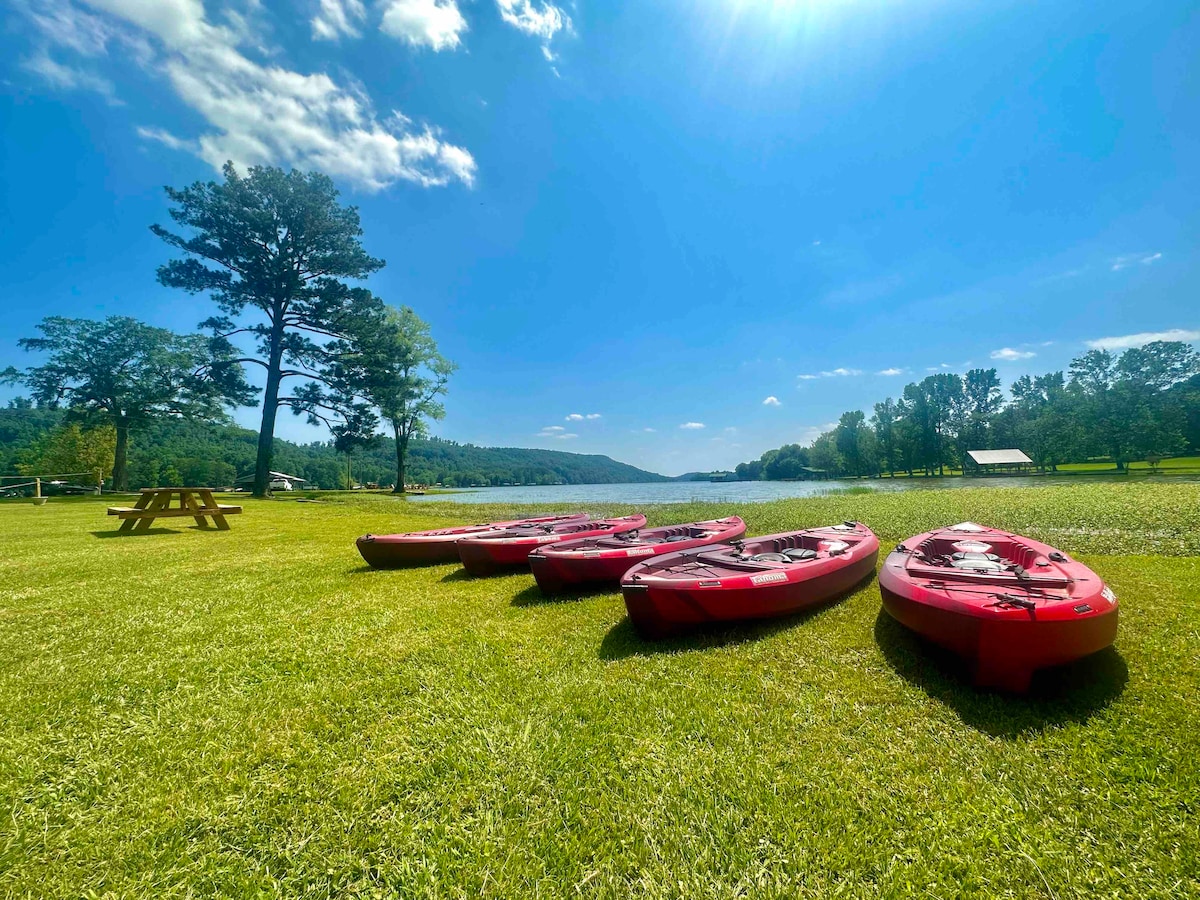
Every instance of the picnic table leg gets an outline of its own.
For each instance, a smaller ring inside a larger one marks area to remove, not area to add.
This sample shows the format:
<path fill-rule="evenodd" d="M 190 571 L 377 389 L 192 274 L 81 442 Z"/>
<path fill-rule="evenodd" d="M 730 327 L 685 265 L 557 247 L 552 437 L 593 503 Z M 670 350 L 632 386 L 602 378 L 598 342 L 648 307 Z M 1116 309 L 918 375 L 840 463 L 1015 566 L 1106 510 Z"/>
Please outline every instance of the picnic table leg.
<path fill-rule="evenodd" d="M 150 512 L 169 508 L 171 496 L 169 492 L 152 495 L 153 499 L 143 508 Z M 153 515 L 146 518 L 137 519 L 134 527 L 132 530 L 136 533 L 149 531 L 155 518 Z"/>
<path fill-rule="evenodd" d="M 194 494 L 190 492 L 183 492 L 181 495 L 181 507 L 189 509 L 196 513 L 200 512 L 201 507 Z M 196 525 L 202 528 L 207 528 L 208 524 L 206 518 L 202 515 L 197 514 L 193 517 Z"/>
<path fill-rule="evenodd" d="M 220 507 L 215 499 L 211 490 L 204 490 L 199 492 L 204 506 L 215 509 Z M 213 514 L 212 517 L 214 523 L 218 530 L 230 530 L 230 527 L 224 515 L 217 514 Z"/>
<path fill-rule="evenodd" d="M 155 495 L 147 493 L 143 493 L 139 498 L 133 508 L 141 510 L 146 508 L 147 504 L 153 499 Z M 123 521 L 119 527 L 118 532 L 125 533 L 132 531 L 138 520 L 130 518 Z"/>

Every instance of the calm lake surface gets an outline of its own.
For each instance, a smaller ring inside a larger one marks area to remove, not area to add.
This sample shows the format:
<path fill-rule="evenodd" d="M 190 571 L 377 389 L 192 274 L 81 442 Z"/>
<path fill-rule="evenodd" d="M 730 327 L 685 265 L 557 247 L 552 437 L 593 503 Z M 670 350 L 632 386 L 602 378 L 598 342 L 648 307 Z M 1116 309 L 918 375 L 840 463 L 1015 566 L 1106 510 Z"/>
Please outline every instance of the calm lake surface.
<path fill-rule="evenodd" d="M 581 485 L 493 487 L 467 490 L 451 494 L 411 496 L 408 502 L 439 502 L 518 504 L 584 503 L 670 504 L 697 501 L 739 503 L 768 501 L 787 498 L 816 496 L 854 488 L 886 492 L 975 488 L 1001 489 L 1109 482 L 1135 482 L 1176 483 L 1200 481 L 1200 475 L 1166 476 L 1050 476 L 979 478 L 962 477 L 801 482 L 677 482 Z"/>

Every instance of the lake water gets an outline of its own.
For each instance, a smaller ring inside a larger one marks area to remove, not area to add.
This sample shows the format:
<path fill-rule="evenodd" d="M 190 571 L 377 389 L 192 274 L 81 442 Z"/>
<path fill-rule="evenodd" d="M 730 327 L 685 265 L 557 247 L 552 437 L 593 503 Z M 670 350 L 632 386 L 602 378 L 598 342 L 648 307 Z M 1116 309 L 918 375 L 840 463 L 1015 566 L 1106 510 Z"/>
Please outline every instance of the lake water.
<path fill-rule="evenodd" d="M 741 503 L 814 496 L 853 488 L 887 492 L 918 490 L 949 490 L 970 488 L 1009 489 L 1019 487 L 1088 484 L 1103 481 L 1121 482 L 1144 481 L 1175 483 L 1200 481 L 1200 476 L 1052 476 L 973 478 L 966 477 L 877 479 L 848 481 L 771 482 L 767 481 L 737 482 L 675 482 L 616 484 L 494 487 L 473 489 L 452 494 L 410 496 L 410 502 L 446 502 L 514 504 L 575 504 L 598 503 L 652 504 L 685 503 L 695 501 Z"/>

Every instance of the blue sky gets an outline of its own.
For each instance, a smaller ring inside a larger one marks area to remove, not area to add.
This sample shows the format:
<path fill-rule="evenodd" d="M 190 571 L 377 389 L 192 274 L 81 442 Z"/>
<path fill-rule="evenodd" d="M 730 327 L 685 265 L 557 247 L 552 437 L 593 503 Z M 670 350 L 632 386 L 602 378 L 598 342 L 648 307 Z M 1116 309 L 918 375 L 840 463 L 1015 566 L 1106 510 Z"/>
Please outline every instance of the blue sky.
<path fill-rule="evenodd" d="M 995 364 L 1003 379 L 1060 368 L 1094 342 L 1119 349 L 1163 332 L 1200 340 L 1200 209 L 1200 8 L 1185 2 L 764 2 L 552 3 L 504 0 L 8 0 L 0 30 L 0 261 L 0 366 L 31 361 L 15 344 L 43 315 L 127 315 L 186 331 L 214 312 L 211 303 L 157 286 L 153 272 L 169 255 L 147 226 L 167 219 L 162 187 L 210 178 L 223 159 L 325 169 L 362 213 L 367 248 L 389 264 L 369 285 L 388 302 L 411 305 L 430 322 L 445 354 L 460 364 L 437 434 L 465 442 L 603 453 L 663 473 L 731 466 L 784 442 L 807 441 L 846 409 L 865 408 L 933 370 Z M 287 416 L 276 433 L 297 440 L 325 436 Z"/>

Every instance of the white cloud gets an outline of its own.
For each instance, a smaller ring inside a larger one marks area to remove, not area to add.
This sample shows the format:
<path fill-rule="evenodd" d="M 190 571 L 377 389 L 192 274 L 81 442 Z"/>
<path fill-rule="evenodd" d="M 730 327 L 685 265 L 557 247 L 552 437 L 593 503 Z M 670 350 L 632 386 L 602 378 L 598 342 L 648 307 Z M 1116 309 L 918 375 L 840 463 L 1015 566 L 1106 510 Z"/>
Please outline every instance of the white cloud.
<path fill-rule="evenodd" d="M 561 426 L 546 426 L 534 436 L 536 437 L 562 439 L 564 440 L 578 438 L 577 434 L 568 432 Z"/>
<path fill-rule="evenodd" d="M 892 377 L 904 374 L 905 369 L 894 367 L 890 367 L 878 371 L 877 375 Z"/>
<path fill-rule="evenodd" d="M 602 414 L 596 413 L 590 413 L 592 414 L 587 414 L 585 418 L 589 420 L 594 420 L 602 418 Z"/>
<path fill-rule="evenodd" d="M 560 434 L 553 435 L 558 439 L 566 440 L 578 438 L 578 435 L 574 433 L 560 433 Z"/>
<path fill-rule="evenodd" d="M 570 20 L 562 9 L 549 2 L 536 3 L 531 0 L 495 0 L 504 22 L 527 34 L 541 38 L 543 42 L 549 42 L 559 31 L 570 27 Z"/>
<path fill-rule="evenodd" d="M 1007 361 L 1016 361 L 1029 359 L 1035 357 L 1036 353 L 1029 351 L 1023 351 L 1007 347 L 990 352 L 990 358 L 994 360 Z"/>
<path fill-rule="evenodd" d="M 643 429 L 644 434 L 645 433 L 656 433 L 656 429 L 655 429 L 651 427 L 647 427 Z"/>
<path fill-rule="evenodd" d="M 97 93 L 114 105 L 121 105 L 112 82 L 104 77 L 84 69 L 58 63 L 45 53 L 40 54 L 22 61 L 21 67 L 37 76 L 53 89 L 66 91 L 85 90 Z"/>
<path fill-rule="evenodd" d="M 90 37 L 75 40 L 95 55 L 111 52 L 113 43 L 146 48 L 146 59 L 135 57 L 151 75 L 163 74 L 179 98 L 206 121 L 209 130 L 194 144 L 196 154 L 216 168 L 231 158 L 237 165 L 270 164 L 318 169 L 367 190 L 379 190 L 401 180 L 431 188 L 457 181 L 470 186 L 475 178 L 476 164 L 469 151 L 444 141 L 433 126 L 418 126 L 397 111 L 380 118 L 360 85 L 342 86 L 325 73 L 308 74 L 253 61 L 238 48 L 247 38 L 244 19 L 237 16 L 238 27 L 209 23 L 201 0 L 88 0 L 90 6 L 109 15 L 88 27 Z M 59 34 L 64 18 L 31 18 L 46 38 L 70 49 L 73 45 Z M 77 5 L 57 0 L 55 7 L 81 12 Z"/>
<path fill-rule="evenodd" d="M 767 397 L 762 401 L 763 405 L 777 407 L 781 405 L 781 403 L 778 398 L 772 395 Z"/>
<path fill-rule="evenodd" d="M 427 46 L 435 51 L 457 48 L 461 43 L 461 34 L 468 29 L 467 22 L 454 0 L 386 0 L 380 28 L 384 32 L 415 46 Z"/>
<path fill-rule="evenodd" d="M 1146 265 L 1150 265 L 1160 260 L 1164 255 L 1160 252 L 1154 252 L 1119 256 L 1113 259 L 1111 265 L 1111 271 L 1119 271 L 1137 264 Z"/>
<path fill-rule="evenodd" d="M 569 414 L 565 417 L 565 421 L 583 421 L 585 417 L 581 414 L 573 413 Z"/>
<path fill-rule="evenodd" d="M 319 11 L 310 21 L 313 40 L 337 40 L 342 37 L 359 37 L 359 26 L 366 17 L 366 10 L 361 0 L 319 0 Z"/>
<path fill-rule="evenodd" d="M 562 426 L 552 425 L 554 426 L 547 426 L 542 429 L 543 431 L 558 432 L 567 430 Z"/>
<path fill-rule="evenodd" d="M 140 126 L 136 129 L 138 135 L 146 139 L 155 141 L 175 150 L 194 150 L 193 145 L 189 142 L 174 135 L 164 129 Z"/>
<path fill-rule="evenodd" d="M 1177 341 L 1190 343 L 1200 341 L 1200 330 L 1175 329 L 1159 332 L 1144 332 L 1120 336 L 1106 337 L 1085 342 L 1087 346 L 1093 349 L 1112 350 L 1122 350 L 1142 346 L 1149 343 L 1159 341 Z"/>
<path fill-rule="evenodd" d="M 802 374 L 796 377 L 801 380 L 814 380 L 820 378 L 845 377 L 862 375 L 862 370 L 844 367 L 839 367 L 832 370 L 821 371 L 817 374 Z"/>
<path fill-rule="evenodd" d="M 704 423 L 694 422 L 687 422 L 680 425 L 679 428 L 686 430 L 696 430 L 703 429 L 706 427 Z"/>

